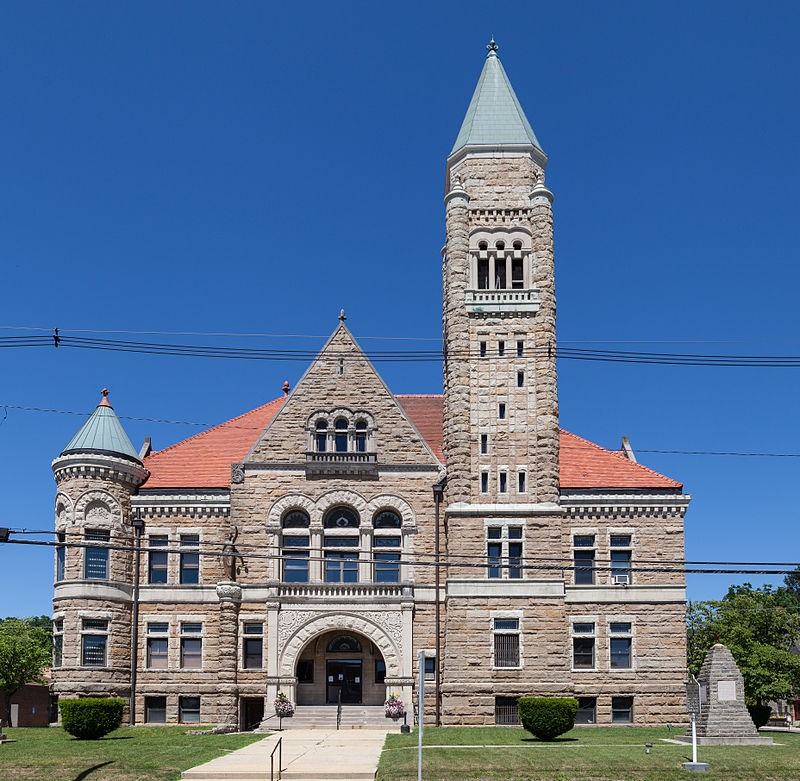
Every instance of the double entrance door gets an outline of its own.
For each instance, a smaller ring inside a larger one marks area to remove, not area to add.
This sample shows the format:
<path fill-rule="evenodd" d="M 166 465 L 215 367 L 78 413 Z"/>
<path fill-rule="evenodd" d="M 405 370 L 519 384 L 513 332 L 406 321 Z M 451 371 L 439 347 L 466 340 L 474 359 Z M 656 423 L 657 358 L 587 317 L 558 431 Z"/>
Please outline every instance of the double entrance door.
<path fill-rule="evenodd" d="M 326 660 L 326 701 L 329 705 L 338 703 L 340 693 L 342 704 L 362 704 L 362 660 Z"/>

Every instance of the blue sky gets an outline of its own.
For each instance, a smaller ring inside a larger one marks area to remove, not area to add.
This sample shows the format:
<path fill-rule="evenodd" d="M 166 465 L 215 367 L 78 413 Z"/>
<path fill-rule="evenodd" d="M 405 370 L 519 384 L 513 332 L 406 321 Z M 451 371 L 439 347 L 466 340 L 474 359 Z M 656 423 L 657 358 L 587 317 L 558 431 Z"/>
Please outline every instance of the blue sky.
<path fill-rule="evenodd" d="M 678 352 L 800 355 L 797 327 L 798 101 L 800 7 L 795 3 L 520 3 L 276 3 L 83 3 L 5 3 L 0 9 L 0 82 L 5 108 L 0 137 L 0 325 L 79 330 L 299 334 L 305 337 L 194 337 L 205 344 L 318 349 L 345 307 L 349 325 L 366 350 L 435 347 L 435 342 L 394 342 L 372 337 L 440 337 L 444 164 L 482 67 L 487 39 L 494 33 L 504 65 L 549 160 L 548 185 L 554 191 L 559 338 L 563 343 Z M 740 369 L 607 365 L 561 360 L 559 369 L 561 425 L 604 446 L 617 447 L 623 433 L 640 449 L 799 452 L 798 369 Z M 163 357 L 62 349 L 0 349 L 0 403 L 90 413 L 106 385 L 121 416 L 217 423 L 278 396 L 284 379 L 296 383 L 306 364 Z M 639 460 L 683 482 L 694 498 L 687 517 L 688 559 L 797 561 L 796 459 L 642 455 Z M 0 526 L 52 529 L 54 486 L 50 464 L 83 421 L 80 416 L 0 408 Z M 52 557 L 48 549 L 4 546 L 0 548 L 0 615 L 50 612 Z M 394 392 L 440 392 L 442 378 L 437 364 L 378 364 Z M 148 435 L 159 449 L 198 431 L 195 426 L 124 421 L 136 446 Z M 745 576 L 690 576 L 690 597 L 713 598 Z"/>

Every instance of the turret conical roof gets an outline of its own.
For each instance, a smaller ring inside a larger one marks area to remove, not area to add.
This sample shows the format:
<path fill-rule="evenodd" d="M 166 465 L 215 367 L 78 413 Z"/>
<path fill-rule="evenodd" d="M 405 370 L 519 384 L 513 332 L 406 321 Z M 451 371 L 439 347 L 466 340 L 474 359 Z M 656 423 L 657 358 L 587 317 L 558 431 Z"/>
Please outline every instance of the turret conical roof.
<path fill-rule="evenodd" d="M 489 52 L 454 146 L 450 154 L 452 155 L 466 146 L 526 146 L 531 145 L 544 154 L 542 149 L 513 89 L 497 54 L 497 45 L 493 39 L 488 46 Z"/>
<path fill-rule="evenodd" d="M 140 462 L 137 452 L 108 400 L 108 390 L 103 389 L 101 401 L 85 423 L 70 441 L 62 452 L 61 456 L 79 453 L 90 453 L 119 456 Z"/>

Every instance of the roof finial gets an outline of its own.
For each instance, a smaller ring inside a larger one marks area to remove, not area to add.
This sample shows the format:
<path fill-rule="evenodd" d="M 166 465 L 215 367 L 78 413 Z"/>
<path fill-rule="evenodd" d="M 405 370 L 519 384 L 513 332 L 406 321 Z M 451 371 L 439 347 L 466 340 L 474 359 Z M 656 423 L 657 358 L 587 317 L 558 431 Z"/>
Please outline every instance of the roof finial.
<path fill-rule="evenodd" d="M 348 318 L 346 317 L 344 309 L 341 309 L 338 319 L 343 325 L 346 320 Z"/>
<path fill-rule="evenodd" d="M 489 52 L 488 56 L 497 56 L 496 54 L 499 49 L 499 47 L 496 43 L 492 34 L 491 40 L 490 41 L 486 48 Z"/>
<path fill-rule="evenodd" d="M 283 384 L 282 391 L 283 389 L 284 396 L 288 396 L 290 391 L 290 384 L 288 380 L 286 380 Z"/>
<path fill-rule="evenodd" d="M 102 393 L 102 397 L 98 405 L 107 406 L 111 406 L 108 400 L 109 391 L 107 388 L 103 388 L 101 392 Z"/>

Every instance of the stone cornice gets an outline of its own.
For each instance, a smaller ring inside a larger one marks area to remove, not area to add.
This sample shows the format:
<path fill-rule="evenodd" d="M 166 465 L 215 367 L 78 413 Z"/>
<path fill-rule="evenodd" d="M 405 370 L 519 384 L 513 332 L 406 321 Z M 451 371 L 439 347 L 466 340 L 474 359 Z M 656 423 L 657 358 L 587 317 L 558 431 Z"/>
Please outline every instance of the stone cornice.
<path fill-rule="evenodd" d="M 448 505 L 445 509 L 445 516 L 453 517 L 477 516 L 481 517 L 498 516 L 504 517 L 537 516 L 562 516 L 566 510 L 560 506 L 550 502 L 536 503 L 475 503 L 459 502 Z"/>
<path fill-rule="evenodd" d="M 685 512 L 691 499 L 691 495 L 681 494 L 657 493 L 575 493 L 561 493 L 560 503 L 568 515 L 602 515 L 627 513 L 646 514 L 681 513 Z"/>
<path fill-rule="evenodd" d="M 181 493 L 138 494 L 132 498 L 132 508 L 141 509 L 145 518 L 172 516 L 209 517 L 228 517 L 230 509 L 230 491 L 218 491 L 220 492 L 198 494 L 189 492 Z"/>
<path fill-rule="evenodd" d="M 70 477 L 89 477 L 97 479 L 111 479 L 118 480 L 136 487 L 142 484 L 149 476 L 149 471 L 142 465 L 131 460 L 108 455 L 83 453 L 58 457 L 52 463 L 52 467 L 57 484 Z"/>

